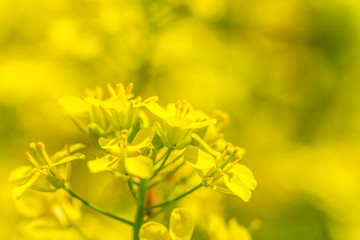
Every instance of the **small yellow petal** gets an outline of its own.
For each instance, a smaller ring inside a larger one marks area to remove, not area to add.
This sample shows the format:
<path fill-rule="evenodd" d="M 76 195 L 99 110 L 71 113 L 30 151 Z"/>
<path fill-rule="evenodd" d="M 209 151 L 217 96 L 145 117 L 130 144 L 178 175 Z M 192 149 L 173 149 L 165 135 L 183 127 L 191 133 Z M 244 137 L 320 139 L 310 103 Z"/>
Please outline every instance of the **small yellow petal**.
<path fill-rule="evenodd" d="M 36 170 L 36 168 L 31 167 L 33 166 L 26 165 L 28 166 L 22 166 L 15 169 L 10 173 L 9 178 L 8 177 L 9 182 L 17 181 L 26 179 L 26 178 L 30 177 L 30 175 L 33 169 Z"/>
<path fill-rule="evenodd" d="M 145 104 L 145 107 L 149 109 L 148 110 L 157 116 L 163 119 L 167 119 L 169 116 L 169 115 L 165 109 L 161 107 L 158 103 L 154 102 L 150 102 Z"/>
<path fill-rule="evenodd" d="M 65 157 L 59 161 L 52 164 L 52 166 L 56 166 L 59 165 L 72 161 L 81 159 L 85 159 L 86 158 L 84 154 L 80 153 L 76 153 L 70 156 Z"/>
<path fill-rule="evenodd" d="M 249 168 L 242 164 L 237 164 L 229 171 L 235 174 L 252 190 L 253 190 L 256 188 L 257 184 L 257 182 L 252 172 Z"/>
<path fill-rule="evenodd" d="M 154 128 L 150 127 L 146 128 L 144 128 L 139 131 L 136 135 L 134 139 L 131 144 L 133 146 L 135 146 L 140 149 L 141 148 L 148 146 L 151 142 L 154 136 Z"/>
<path fill-rule="evenodd" d="M 224 173 L 224 181 L 227 187 L 235 194 L 241 198 L 246 202 L 250 200 L 252 194 L 251 190 L 255 189 L 257 183 L 250 169 L 245 166 L 241 164 L 237 164 L 229 173 Z"/>
<path fill-rule="evenodd" d="M 190 145 L 186 148 L 186 149 L 184 153 L 184 160 L 189 164 L 195 168 L 200 169 L 209 169 L 207 168 L 215 167 L 215 160 L 213 156 L 201 150 L 197 147 Z"/>
<path fill-rule="evenodd" d="M 127 171 L 130 175 L 136 176 L 144 179 L 150 177 L 152 172 L 153 166 L 153 160 L 148 157 L 140 155 L 141 156 L 134 157 L 130 157 L 125 159 L 125 167 Z"/>
<path fill-rule="evenodd" d="M 177 208 L 172 211 L 170 218 L 170 235 L 172 239 L 177 240 L 190 240 L 194 230 L 194 223 L 193 218 L 190 212 L 187 210 L 183 208 Z"/>
<path fill-rule="evenodd" d="M 13 198 L 17 200 L 20 199 L 20 198 L 26 190 L 32 186 L 40 176 L 40 173 L 38 172 L 34 174 L 28 181 L 23 184 L 18 186 L 12 190 L 12 194 Z"/>
<path fill-rule="evenodd" d="M 58 104 L 62 106 L 64 113 L 68 115 L 83 116 L 87 116 L 90 110 L 90 105 L 84 101 L 78 98 L 71 96 L 65 96 L 61 98 L 60 98 L 58 102 Z"/>
<path fill-rule="evenodd" d="M 139 236 L 140 238 L 140 240 L 170 240 L 170 237 L 168 231 L 162 224 L 155 222 L 148 222 L 144 224 L 143 224 L 140 230 Z"/>
<path fill-rule="evenodd" d="M 108 165 L 110 161 L 109 158 L 112 156 L 108 154 L 101 158 L 95 159 L 97 160 L 88 161 L 87 165 L 91 173 L 97 173 L 101 172 L 109 170 L 108 169 Z"/>
<path fill-rule="evenodd" d="M 238 223 L 235 218 L 231 219 L 230 218 L 229 225 L 231 239 L 236 240 L 250 240 L 252 239 L 250 234 L 248 230 L 243 226 L 238 224 Z"/>

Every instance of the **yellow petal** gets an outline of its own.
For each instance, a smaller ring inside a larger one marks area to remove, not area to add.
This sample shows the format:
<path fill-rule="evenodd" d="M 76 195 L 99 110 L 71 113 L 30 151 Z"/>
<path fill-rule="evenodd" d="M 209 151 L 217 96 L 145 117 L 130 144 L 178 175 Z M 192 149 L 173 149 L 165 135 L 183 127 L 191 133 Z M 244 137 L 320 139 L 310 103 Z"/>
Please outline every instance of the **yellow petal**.
<path fill-rule="evenodd" d="M 238 224 L 239 223 L 235 220 L 237 219 L 230 219 L 229 223 L 230 235 L 232 240 L 250 240 L 252 239 L 250 234 L 248 230 L 243 226 Z"/>
<path fill-rule="evenodd" d="M 194 129 L 206 127 L 210 125 L 216 124 L 216 119 L 210 119 L 210 120 L 199 122 L 194 122 L 186 126 L 186 128 L 189 128 Z"/>
<path fill-rule="evenodd" d="M 149 109 L 148 110 L 157 116 L 163 119 L 167 119 L 169 116 L 169 115 L 166 110 L 161 107 L 158 103 L 154 102 L 149 102 L 151 103 L 147 103 L 146 102 L 145 107 Z"/>
<path fill-rule="evenodd" d="M 229 171 L 237 175 L 241 180 L 243 182 L 252 190 L 253 190 L 256 188 L 257 184 L 257 182 L 252 172 L 249 168 L 242 164 L 237 164 Z"/>
<path fill-rule="evenodd" d="M 36 168 L 31 167 L 33 166 L 26 165 L 28 166 L 22 166 L 15 169 L 10 173 L 8 180 L 9 182 L 16 181 L 20 181 L 25 179 L 29 177 L 33 172 L 30 170 L 35 170 L 36 172 Z"/>
<path fill-rule="evenodd" d="M 52 164 L 52 166 L 56 166 L 59 165 L 75 160 L 84 159 L 86 158 L 84 154 L 80 153 L 76 153 L 70 156 L 65 157 L 59 161 Z"/>
<path fill-rule="evenodd" d="M 34 174 L 28 181 L 23 184 L 18 186 L 12 190 L 12 195 L 14 199 L 18 200 L 26 190 L 32 186 L 40 176 L 40 173 L 38 172 Z"/>
<path fill-rule="evenodd" d="M 108 166 L 109 164 L 111 155 L 108 154 L 101 158 L 95 159 L 97 160 L 88 161 L 87 165 L 91 173 L 96 173 L 106 171 L 110 168 Z"/>
<path fill-rule="evenodd" d="M 172 211 L 170 218 L 170 235 L 172 239 L 181 240 L 190 240 L 194 230 L 194 223 L 193 218 L 190 212 L 187 210 L 183 208 L 177 208 Z"/>
<path fill-rule="evenodd" d="M 224 181 L 226 185 L 231 191 L 242 199 L 246 202 L 250 200 L 252 194 L 251 190 L 255 189 L 257 183 L 250 169 L 249 169 L 245 166 L 241 164 L 237 164 L 229 173 L 224 173 Z"/>
<path fill-rule="evenodd" d="M 61 158 L 65 157 L 72 153 L 77 151 L 86 147 L 84 144 L 78 143 L 77 144 L 73 144 L 68 146 L 66 146 L 59 151 L 53 154 L 51 158 L 55 160 L 53 161 L 56 162 Z"/>
<path fill-rule="evenodd" d="M 87 116 L 90 110 L 90 105 L 82 100 L 78 98 L 71 96 L 65 96 L 61 98 L 60 98 L 58 102 L 58 104 L 62 106 L 64 113 L 68 115 L 83 116 Z"/>
<path fill-rule="evenodd" d="M 140 149 L 141 148 L 148 146 L 151 142 L 154 136 L 154 129 L 151 127 L 147 127 L 149 128 L 144 128 L 139 131 L 136 135 L 134 139 L 131 144 L 133 146 L 135 146 Z"/>
<path fill-rule="evenodd" d="M 81 143 L 77 143 L 75 144 L 71 144 L 69 147 L 71 153 L 75 152 L 82 149 L 86 148 L 86 145 L 85 145 Z"/>
<path fill-rule="evenodd" d="M 213 150 L 202 138 L 195 133 L 192 133 L 191 136 L 193 138 L 197 141 L 198 141 L 201 146 L 208 152 L 214 156 L 217 157 L 219 157 L 220 153 Z"/>
<path fill-rule="evenodd" d="M 141 156 L 134 157 L 130 157 L 125 159 L 125 166 L 126 170 L 130 175 L 137 176 L 144 179 L 150 177 L 152 172 L 153 166 L 153 160 L 148 157 L 140 155 Z"/>
<path fill-rule="evenodd" d="M 144 224 L 143 224 L 140 230 L 139 236 L 140 238 L 140 240 L 170 240 L 170 237 L 167 229 L 162 224 L 155 222 L 148 222 Z"/>
<path fill-rule="evenodd" d="M 106 149 L 108 149 L 112 147 L 114 148 L 114 147 L 118 148 L 118 146 L 115 146 L 119 143 L 120 139 L 115 139 L 117 138 L 112 139 L 104 138 L 105 137 L 100 137 L 98 140 L 99 145 L 103 148 Z"/>
<path fill-rule="evenodd" d="M 207 169 L 213 167 L 215 167 L 215 160 L 213 156 L 205 152 L 194 146 L 190 145 L 186 148 L 186 149 L 184 153 L 184 160 L 189 164 L 195 168 L 200 169 Z"/>

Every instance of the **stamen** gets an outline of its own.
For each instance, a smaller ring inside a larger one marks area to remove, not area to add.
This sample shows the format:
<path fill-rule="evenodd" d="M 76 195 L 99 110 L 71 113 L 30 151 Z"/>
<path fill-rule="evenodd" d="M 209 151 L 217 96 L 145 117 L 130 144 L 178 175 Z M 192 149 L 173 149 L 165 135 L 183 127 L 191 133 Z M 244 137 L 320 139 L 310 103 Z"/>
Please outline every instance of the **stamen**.
<path fill-rule="evenodd" d="M 107 87 L 109 92 L 111 96 L 115 97 L 116 96 L 116 92 L 112 86 L 110 85 L 112 84 L 108 84 Z"/>
<path fill-rule="evenodd" d="M 44 143 L 40 142 L 38 142 L 37 145 L 38 146 L 40 147 L 40 150 L 46 163 L 50 166 L 51 164 L 51 160 L 45 149 L 45 147 Z"/>
<path fill-rule="evenodd" d="M 36 145 L 33 141 L 29 146 L 37 162 L 42 165 L 46 163 L 45 162 L 44 159 L 40 156 L 36 147 Z"/>
<path fill-rule="evenodd" d="M 180 109 L 180 101 L 177 101 L 175 104 L 176 112 L 176 116 L 175 116 L 178 120 L 180 116 L 179 107 Z"/>
<path fill-rule="evenodd" d="M 121 96 L 125 94 L 125 91 L 123 83 L 119 82 L 121 83 L 116 84 L 116 94 L 117 96 Z"/>
<path fill-rule="evenodd" d="M 131 94 L 132 90 L 134 86 L 134 84 L 133 83 L 129 83 L 129 84 L 126 89 L 125 91 L 125 95 L 127 95 Z"/>
<path fill-rule="evenodd" d="M 28 159 L 35 167 L 40 168 L 41 166 L 31 154 L 28 150 L 26 153 L 27 160 Z"/>
<path fill-rule="evenodd" d="M 101 100 L 103 99 L 104 93 L 102 88 L 97 86 L 97 88 L 96 86 L 94 93 L 95 91 L 95 98 Z"/>

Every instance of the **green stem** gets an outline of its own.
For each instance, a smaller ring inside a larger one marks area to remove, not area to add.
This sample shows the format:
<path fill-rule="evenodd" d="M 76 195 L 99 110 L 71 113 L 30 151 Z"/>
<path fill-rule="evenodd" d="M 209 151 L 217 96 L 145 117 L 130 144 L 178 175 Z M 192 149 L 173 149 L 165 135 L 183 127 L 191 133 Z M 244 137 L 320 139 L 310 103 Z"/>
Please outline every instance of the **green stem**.
<path fill-rule="evenodd" d="M 166 156 L 167 152 L 165 152 L 159 159 L 154 162 L 154 165 L 158 163 Z"/>
<path fill-rule="evenodd" d="M 104 210 L 97 206 L 80 197 L 80 196 L 75 193 L 70 189 L 68 187 L 64 186 L 64 190 L 68 192 L 70 195 L 79 200 L 84 204 L 87 206 L 100 213 L 114 219 L 129 225 L 133 227 L 134 223 L 130 221 L 120 217 L 114 214 Z"/>
<path fill-rule="evenodd" d="M 140 182 L 139 187 L 139 195 L 137 203 L 137 210 L 133 227 L 134 230 L 133 235 L 133 239 L 135 240 L 139 240 L 139 234 L 141 226 L 142 225 L 144 221 L 144 217 L 146 213 L 146 205 L 147 185 L 147 180 L 142 179 Z"/>
<path fill-rule="evenodd" d="M 157 181 L 153 183 L 148 186 L 148 189 L 150 189 L 155 186 L 159 184 L 165 180 L 171 175 L 177 171 L 179 169 L 186 163 L 184 162 L 182 162 L 182 163 L 175 167 L 174 169 L 167 173 L 163 176 Z"/>
<path fill-rule="evenodd" d="M 183 153 L 181 154 L 174 159 L 169 163 L 164 166 L 164 168 L 166 168 L 171 165 L 173 164 L 185 154 Z"/>
<path fill-rule="evenodd" d="M 138 201 L 138 199 L 136 195 L 135 191 L 133 187 L 133 182 L 131 178 L 129 178 L 128 183 L 129 188 L 132 195 L 136 201 L 137 203 Z"/>
<path fill-rule="evenodd" d="M 165 206 L 174 202 L 190 194 L 198 189 L 204 185 L 201 182 L 200 184 L 191 189 L 183 194 L 173 199 L 169 200 L 157 205 L 151 206 L 146 208 L 147 211 L 157 208 Z"/>
<path fill-rule="evenodd" d="M 75 230 L 76 230 L 77 233 L 85 240 L 93 240 L 93 239 L 87 236 L 77 225 L 74 224 L 69 227 L 71 227 Z"/>
<path fill-rule="evenodd" d="M 161 164 L 156 170 L 152 176 L 151 176 L 149 180 L 151 180 L 156 177 L 157 174 L 162 170 L 164 165 L 169 157 L 172 151 L 172 148 L 169 148 L 166 153 L 165 157 Z"/>

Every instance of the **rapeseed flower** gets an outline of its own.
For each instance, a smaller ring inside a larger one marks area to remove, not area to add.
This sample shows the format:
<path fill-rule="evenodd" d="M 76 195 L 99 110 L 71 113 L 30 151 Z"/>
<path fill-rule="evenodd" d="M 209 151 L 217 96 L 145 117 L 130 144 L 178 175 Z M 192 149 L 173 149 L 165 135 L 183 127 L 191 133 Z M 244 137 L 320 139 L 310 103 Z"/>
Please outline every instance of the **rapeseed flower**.
<path fill-rule="evenodd" d="M 63 187 L 70 179 L 71 165 L 71 161 L 81 159 L 85 159 L 85 155 L 81 153 L 75 152 L 85 147 L 83 144 L 66 145 L 65 148 L 57 152 L 50 157 L 45 149 L 45 145 L 41 142 L 36 143 L 38 144 L 32 143 L 30 145 L 31 153 L 29 150 L 26 154 L 27 158 L 33 165 L 22 166 L 17 168 L 10 173 L 9 180 L 19 182 L 19 185 L 13 189 L 12 194 L 15 199 L 19 199 L 24 192 L 28 189 L 31 188 L 35 190 L 47 192 L 48 191 L 54 191 Z"/>
<path fill-rule="evenodd" d="M 149 157 L 142 154 L 149 150 L 154 134 L 153 128 L 143 128 L 135 136 L 131 143 L 128 142 L 129 132 L 126 130 L 121 131 L 119 139 L 113 139 L 99 138 L 99 145 L 109 153 L 104 156 L 88 162 L 89 170 L 93 173 L 108 171 L 113 172 L 118 177 L 127 180 L 129 175 L 144 178 L 150 177 L 153 165 L 153 160 Z"/>
<path fill-rule="evenodd" d="M 162 142 L 165 146 L 177 149 L 182 149 L 186 147 L 191 141 L 191 133 L 196 129 L 204 128 L 216 123 L 216 119 L 211 119 L 202 121 L 200 117 L 204 114 L 199 111 L 195 111 L 192 106 L 188 103 L 184 101 L 177 101 L 179 102 L 167 104 L 166 110 L 155 102 L 151 102 L 144 104 L 149 110 L 151 112 L 162 119 L 164 123 L 163 127 L 156 121 L 155 126 L 156 131 Z"/>

